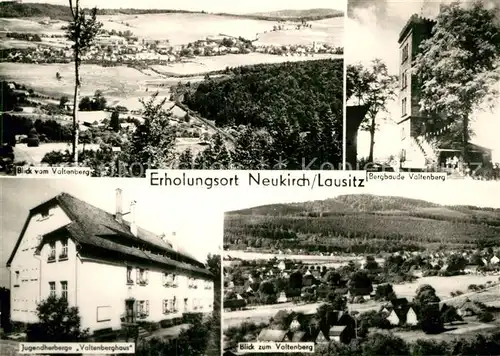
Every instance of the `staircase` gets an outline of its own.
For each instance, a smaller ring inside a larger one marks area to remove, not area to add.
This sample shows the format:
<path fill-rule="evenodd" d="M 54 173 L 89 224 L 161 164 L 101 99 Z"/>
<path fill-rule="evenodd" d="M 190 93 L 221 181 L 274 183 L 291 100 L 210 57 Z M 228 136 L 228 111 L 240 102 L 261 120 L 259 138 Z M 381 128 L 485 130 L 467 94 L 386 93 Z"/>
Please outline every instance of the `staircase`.
<path fill-rule="evenodd" d="M 145 329 L 143 327 L 139 326 L 138 329 L 138 339 L 141 339 L 146 337 L 149 336 L 149 332 Z"/>

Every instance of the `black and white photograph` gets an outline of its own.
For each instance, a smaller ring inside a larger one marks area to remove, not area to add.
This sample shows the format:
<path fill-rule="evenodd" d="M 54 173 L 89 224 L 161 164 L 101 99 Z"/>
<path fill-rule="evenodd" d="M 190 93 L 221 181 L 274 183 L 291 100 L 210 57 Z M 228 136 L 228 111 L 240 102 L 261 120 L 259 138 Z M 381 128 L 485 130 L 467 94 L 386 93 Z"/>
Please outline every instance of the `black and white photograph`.
<path fill-rule="evenodd" d="M 438 187 L 432 183 L 426 185 L 402 184 L 373 186 L 358 193 L 283 194 L 264 197 L 241 200 L 238 208 L 226 212 L 224 225 L 223 266 L 223 355 L 270 354 L 245 352 L 238 347 L 238 343 L 258 342 L 263 343 L 314 343 L 314 352 L 308 355 L 458 355 L 499 354 L 500 278 L 500 206 L 498 197 L 491 194 L 498 186 L 497 182 L 468 182 L 470 190 L 461 195 L 455 193 L 463 181 L 445 182 Z M 278 355 L 297 355 L 295 351 Z"/>
<path fill-rule="evenodd" d="M 39 179 L 1 178 L 0 183 L 2 252 L 0 257 L 1 355 L 18 355 L 20 342 L 135 342 L 135 355 L 220 355 L 221 315 L 221 263 L 222 215 L 212 213 L 212 203 L 200 196 L 150 189 L 138 179 Z"/>
<path fill-rule="evenodd" d="M 409 1 L 385 0 L 349 0 L 345 30 L 346 56 L 346 160 L 352 168 L 392 171 L 434 171 L 447 172 L 451 178 L 470 177 L 480 179 L 499 179 L 500 148 L 496 135 L 500 129 L 498 98 L 500 78 L 500 3 L 495 0 L 417 0 Z"/>
<path fill-rule="evenodd" d="M 95 177 L 144 177 L 146 169 L 315 169 L 322 167 L 341 169 L 343 156 L 344 28 L 346 0 L 276 1 L 212 1 L 188 0 L 183 2 L 114 0 L 105 1 L 79 0 L 15 1 L 0 1 L 0 79 L 2 87 L 2 174 L 13 174 L 18 166 L 72 166 L 89 167 Z"/>

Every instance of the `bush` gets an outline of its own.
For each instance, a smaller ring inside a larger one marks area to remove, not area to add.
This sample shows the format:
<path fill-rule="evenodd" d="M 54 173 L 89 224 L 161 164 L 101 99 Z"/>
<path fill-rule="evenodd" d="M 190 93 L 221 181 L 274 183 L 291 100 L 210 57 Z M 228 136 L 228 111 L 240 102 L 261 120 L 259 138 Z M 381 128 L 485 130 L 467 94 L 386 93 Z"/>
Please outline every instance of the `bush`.
<path fill-rule="evenodd" d="M 494 320 L 494 317 L 492 313 L 487 311 L 485 311 L 478 315 L 478 321 L 485 323 L 486 323 L 490 322 Z"/>
<path fill-rule="evenodd" d="M 27 146 L 30 147 L 38 147 L 40 143 L 40 141 L 38 137 L 34 137 L 36 138 L 30 138 L 26 139 Z"/>

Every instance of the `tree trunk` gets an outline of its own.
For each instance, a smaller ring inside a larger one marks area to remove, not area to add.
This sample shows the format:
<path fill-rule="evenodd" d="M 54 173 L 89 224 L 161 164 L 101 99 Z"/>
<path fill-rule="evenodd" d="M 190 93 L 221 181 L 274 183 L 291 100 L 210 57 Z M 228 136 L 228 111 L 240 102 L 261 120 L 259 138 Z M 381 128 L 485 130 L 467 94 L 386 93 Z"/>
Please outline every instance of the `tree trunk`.
<path fill-rule="evenodd" d="M 372 118 L 369 133 L 370 131 L 370 147 L 368 161 L 369 163 L 373 163 L 374 155 L 374 139 L 376 126 L 375 115 L 373 115 Z"/>
<path fill-rule="evenodd" d="M 462 155 L 463 161 L 465 164 L 469 164 L 468 149 L 469 143 L 469 118 L 468 113 L 466 113 L 463 118 L 462 135 Z"/>
<path fill-rule="evenodd" d="M 78 152 L 79 130 L 78 114 L 79 92 L 80 87 L 79 70 L 79 57 L 78 52 L 79 48 L 75 47 L 75 85 L 74 92 L 73 123 L 73 140 L 72 155 L 74 167 L 78 165 Z"/>

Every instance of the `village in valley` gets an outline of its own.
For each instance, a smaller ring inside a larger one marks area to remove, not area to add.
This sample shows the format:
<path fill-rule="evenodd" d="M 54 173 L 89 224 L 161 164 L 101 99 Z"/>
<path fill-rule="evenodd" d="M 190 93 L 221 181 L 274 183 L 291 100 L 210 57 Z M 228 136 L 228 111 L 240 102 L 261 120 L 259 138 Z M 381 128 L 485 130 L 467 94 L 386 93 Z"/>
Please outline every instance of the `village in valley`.
<path fill-rule="evenodd" d="M 224 346 L 227 355 L 245 354 L 236 347 L 240 342 L 314 342 L 317 348 L 331 347 L 332 343 L 352 347 L 353 340 L 367 340 L 371 338 L 398 337 L 410 345 L 424 341 L 452 343 L 462 338 L 474 338 L 478 335 L 492 335 L 499 331 L 498 317 L 500 313 L 500 250 L 495 246 L 428 249 L 424 247 L 401 247 L 405 242 L 395 243 L 388 251 L 384 242 L 380 243 L 379 251 L 365 252 L 345 252 L 352 240 L 352 250 L 356 249 L 356 239 L 364 239 L 360 229 L 339 223 L 343 218 L 336 215 L 348 214 L 366 229 L 382 224 L 386 235 L 397 235 L 400 227 L 391 231 L 390 226 L 395 223 L 390 204 L 401 206 L 412 204 L 412 200 L 397 202 L 399 198 L 346 196 L 339 201 L 355 206 L 361 203 L 387 207 L 375 214 L 382 220 L 365 221 L 367 212 L 345 211 L 341 213 L 336 201 L 314 202 L 263 206 L 226 214 L 225 251 L 223 264 L 224 278 L 223 324 Z M 438 212 L 464 211 L 465 207 L 422 208 L 427 209 L 427 218 L 410 208 L 408 215 L 421 217 L 422 231 L 433 225 L 439 231 L 450 221 Z M 458 219 L 454 222 L 464 225 L 456 231 L 458 240 L 466 239 L 469 221 Z M 325 228 L 329 218 L 328 226 L 333 229 L 322 238 L 317 234 Z M 499 233 L 498 228 L 491 225 L 491 243 Z M 329 241 L 327 236 L 337 236 L 341 230 L 343 236 L 340 241 Z M 485 214 L 498 216 L 498 211 L 493 209 Z M 344 252 L 338 250 L 340 245 L 344 246 Z M 318 207 L 324 209 L 322 214 L 317 211 Z M 415 218 L 407 217 L 408 223 Z M 313 248 L 314 242 L 321 247 Z M 329 205 L 336 209 L 328 210 Z"/>

